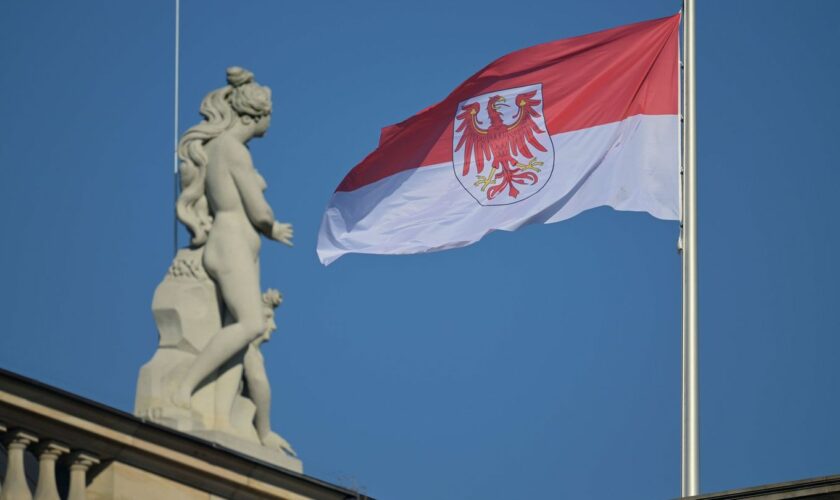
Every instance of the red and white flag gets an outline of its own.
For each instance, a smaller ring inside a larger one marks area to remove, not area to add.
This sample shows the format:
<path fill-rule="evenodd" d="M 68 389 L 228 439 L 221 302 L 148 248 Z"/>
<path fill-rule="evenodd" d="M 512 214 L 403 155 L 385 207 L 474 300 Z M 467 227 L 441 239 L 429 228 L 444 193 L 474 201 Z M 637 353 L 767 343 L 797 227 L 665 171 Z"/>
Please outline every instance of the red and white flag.
<path fill-rule="evenodd" d="M 398 124 L 382 129 L 379 147 L 348 173 L 333 195 L 323 217 L 316 250 L 325 266 L 347 253 L 404 254 L 433 251 L 469 245 L 493 230 L 513 231 L 526 224 L 558 222 L 600 205 L 620 210 L 645 211 L 660 219 L 679 219 L 679 14 L 523 49 L 499 58 L 463 83 L 443 101 Z"/>

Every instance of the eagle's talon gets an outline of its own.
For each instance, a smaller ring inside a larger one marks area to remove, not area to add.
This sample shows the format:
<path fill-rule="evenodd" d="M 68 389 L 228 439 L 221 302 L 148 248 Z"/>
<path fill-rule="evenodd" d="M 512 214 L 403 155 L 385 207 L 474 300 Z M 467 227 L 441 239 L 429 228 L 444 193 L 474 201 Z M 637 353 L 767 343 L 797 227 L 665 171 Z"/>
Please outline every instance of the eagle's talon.
<path fill-rule="evenodd" d="M 492 185 L 496 183 L 496 167 L 493 167 L 490 172 L 488 176 L 478 175 L 474 184 L 474 186 L 478 187 L 480 186 L 482 192 L 486 190 L 488 186 Z"/>
<path fill-rule="evenodd" d="M 484 176 L 477 176 L 477 180 L 474 184 L 474 186 L 483 188 L 480 190 L 484 191 L 488 186 L 496 183 L 495 179 L 488 178 Z"/>
<path fill-rule="evenodd" d="M 536 166 L 543 166 L 545 162 L 538 161 L 535 157 L 529 161 L 528 164 L 517 163 L 516 167 L 517 167 L 521 170 L 532 170 L 538 173 L 542 171 Z"/>

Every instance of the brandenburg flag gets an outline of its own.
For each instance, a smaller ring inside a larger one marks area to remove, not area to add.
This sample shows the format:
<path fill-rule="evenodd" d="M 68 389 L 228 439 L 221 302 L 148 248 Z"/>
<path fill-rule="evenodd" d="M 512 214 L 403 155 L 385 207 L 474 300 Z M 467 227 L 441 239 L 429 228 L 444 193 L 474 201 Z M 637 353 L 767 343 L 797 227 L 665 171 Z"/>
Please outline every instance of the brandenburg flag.
<path fill-rule="evenodd" d="M 661 219 L 679 219 L 679 14 L 523 49 L 499 58 L 460 85 L 447 98 L 402 122 L 382 129 L 378 147 L 347 174 L 332 196 L 322 220 L 317 249 L 321 262 L 327 265 L 346 253 L 403 254 L 434 251 L 469 245 L 494 230 L 513 231 L 526 224 L 559 222 L 597 206 L 610 206 L 617 210 L 642 211 Z"/>

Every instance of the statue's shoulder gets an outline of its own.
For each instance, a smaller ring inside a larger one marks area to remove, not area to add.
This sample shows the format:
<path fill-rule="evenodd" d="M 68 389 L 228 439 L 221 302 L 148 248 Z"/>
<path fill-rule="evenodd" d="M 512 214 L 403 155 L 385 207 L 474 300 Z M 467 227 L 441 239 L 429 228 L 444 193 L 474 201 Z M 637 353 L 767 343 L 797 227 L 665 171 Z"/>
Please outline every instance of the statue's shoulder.
<path fill-rule="evenodd" d="M 227 137 L 223 138 L 220 137 L 221 141 L 216 146 L 219 157 L 232 166 L 243 167 L 252 167 L 252 161 L 250 151 L 245 145 L 233 139 Z"/>
<path fill-rule="evenodd" d="M 212 140 L 208 145 L 208 153 L 214 161 L 211 162 L 226 168 L 253 168 L 250 152 L 247 147 L 234 139 L 225 136 L 221 136 Z"/>

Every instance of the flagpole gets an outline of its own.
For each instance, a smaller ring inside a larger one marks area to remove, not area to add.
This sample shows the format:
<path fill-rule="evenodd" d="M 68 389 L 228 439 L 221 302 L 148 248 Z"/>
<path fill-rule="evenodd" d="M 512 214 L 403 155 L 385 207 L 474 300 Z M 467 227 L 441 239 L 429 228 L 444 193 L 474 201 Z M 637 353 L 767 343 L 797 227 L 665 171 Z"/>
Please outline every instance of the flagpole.
<path fill-rule="evenodd" d="M 691 496 L 699 494 L 698 364 L 698 327 L 697 272 L 696 176 L 695 69 L 695 0 L 684 0 L 683 53 L 684 63 L 683 86 L 683 148 L 683 238 L 682 247 L 683 283 L 682 376 L 682 497 Z"/>
<path fill-rule="evenodd" d="M 179 80 L 180 58 L 180 0 L 175 0 L 175 23 L 174 58 L 174 107 L 173 140 L 174 144 L 173 161 L 173 193 L 174 197 L 173 230 L 174 254 L 178 253 L 178 229 L 177 206 L 179 184 L 178 165 L 178 150 L 179 114 Z"/>

